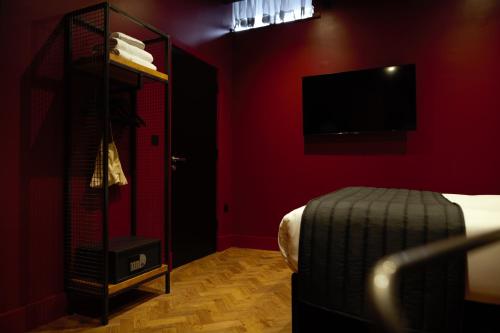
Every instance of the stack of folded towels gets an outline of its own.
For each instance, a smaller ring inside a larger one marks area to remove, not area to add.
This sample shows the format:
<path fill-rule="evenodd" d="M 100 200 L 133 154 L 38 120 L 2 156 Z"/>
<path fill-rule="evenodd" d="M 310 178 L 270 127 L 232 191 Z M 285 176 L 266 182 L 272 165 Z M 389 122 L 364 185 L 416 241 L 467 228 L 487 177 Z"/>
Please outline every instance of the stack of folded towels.
<path fill-rule="evenodd" d="M 143 66 L 156 70 L 157 68 L 153 63 L 153 56 L 149 52 L 145 51 L 145 44 L 141 41 L 137 39 L 120 32 L 111 33 L 109 42 L 110 52 L 131 61 Z"/>

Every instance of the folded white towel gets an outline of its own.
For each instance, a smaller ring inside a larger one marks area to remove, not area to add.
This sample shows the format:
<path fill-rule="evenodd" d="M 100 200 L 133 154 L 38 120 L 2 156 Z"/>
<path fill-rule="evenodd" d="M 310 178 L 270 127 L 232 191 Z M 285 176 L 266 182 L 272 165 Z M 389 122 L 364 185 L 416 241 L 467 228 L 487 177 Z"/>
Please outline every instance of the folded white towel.
<path fill-rule="evenodd" d="M 153 64 L 146 61 L 131 54 L 126 51 L 118 49 L 111 49 L 110 52 L 114 54 L 118 55 L 126 59 L 136 63 L 154 70 L 157 70 L 157 67 Z"/>
<path fill-rule="evenodd" d="M 138 47 L 140 49 L 144 50 L 145 48 L 145 44 L 141 41 L 137 39 L 120 32 L 114 32 L 110 34 L 110 37 L 119 39 L 124 41 L 131 45 Z"/>
<path fill-rule="evenodd" d="M 148 52 L 144 50 L 130 44 L 124 41 L 117 38 L 110 38 L 109 43 L 111 49 L 115 49 L 122 50 L 132 55 L 150 63 L 154 62 L 153 61 L 153 55 Z"/>

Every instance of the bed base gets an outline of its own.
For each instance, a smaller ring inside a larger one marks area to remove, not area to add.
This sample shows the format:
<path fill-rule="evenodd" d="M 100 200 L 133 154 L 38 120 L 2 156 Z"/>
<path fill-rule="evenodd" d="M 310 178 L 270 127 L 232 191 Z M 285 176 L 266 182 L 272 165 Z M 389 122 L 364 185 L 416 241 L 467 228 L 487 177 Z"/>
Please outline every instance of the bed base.
<path fill-rule="evenodd" d="M 373 325 L 355 318 L 349 317 L 321 307 L 301 301 L 298 296 L 298 273 L 293 273 L 291 278 L 292 290 L 292 333 L 308 333 L 357 332 L 361 333 L 366 332 L 379 332 Z M 463 333 L 496 333 L 500 332 L 500 305 L 496 304 L 489 304 L 466 301 L 465 303 L 463 323 Z"/>

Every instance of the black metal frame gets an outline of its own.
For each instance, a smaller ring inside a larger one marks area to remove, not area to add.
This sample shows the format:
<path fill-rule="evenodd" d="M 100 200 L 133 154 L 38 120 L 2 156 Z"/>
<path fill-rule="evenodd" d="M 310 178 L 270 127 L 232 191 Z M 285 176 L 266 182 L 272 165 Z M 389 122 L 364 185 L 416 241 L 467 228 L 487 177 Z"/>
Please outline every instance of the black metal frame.
<path fill-rule="evenodd" d="M 108 253 L 109 247 L 109 210 L 108 167 L 108 151 L 105 147 L 110 137 L 110 68 L 111 64 L 109 54 L 110 16 L 111 12 L 118 14 L 159 36 L 145 43 L 164 42 L 165 70 L 170 78 L 171 54 L 171 44 L 170 37 L 154 27 L 129 14 L 108 2 L 98 4 L 68 13 L 65 17 L 65 100 L 66 110 L 72 110 L 73 92 L 71 86 L 74 80 L 73 45 L 72 30 L 73 24 L 93 34 L 101 35 L 104 48 L 104 54 L 94 59 L 102 65 L 103 74 L 98 79 L 102 84 L 102 101 L 97 101 L 97 109 L 103 111 L 102 118 L 102 124 L 96 124 L 96 128 L 102 127 L 102 192 L 97 196 L 102 196 L 101 214 L 102 220 L 100 239 L 97 243 L 100 250 L 97 271 L 97 282 L 99 287 L 93 289 L 89 287 L 81 288 L 74 284 L 71 279 L 75 277 L 73 270 L 75 260 L 78 255 L 74 249 L 74 232 L 72 223 L 73 203 L 71 163 L 72 159 L 72 140 L 76 140 L 71 129 L 73 115 L 68 111 L 65 119 L 66 129 L 65 159 L 66 163 L 64 182 L 65 218 L 64 228 L 65 238 L 65 290 L 69 293 L 75 293 L 99 296 L 102 302 L 101 323 L 107 325 L 109 310 L 109 298 L 114 295 L 109 295 L 108 289 L 109 279 Z M 128 287 L 117 294 L 135 287 L 164 275 L 165 279 L 165 292 L 170 293 L 170 182 L 170 85 L 167 81 L 164 85 L 165 101 L 165 149 L 164 153 L 165 163 L 165 180 L 164 189 L 165 193 L 164 212 L 164 255 L 165 261 L 168 266 L 167 272 L 156 275 L 146 280 Z M 137 232 L 137 198 L 136 165 L 137 147 L 135 142 L 136 132 L 132 126 L 130 134 L 131 205 L 130 209 L 131 219 L 130 233 L 133 237 Z M 103 27 L 86 21 L 80 16 L 95 13 Z M 146 73 L 136 72 L 138 76 L 138 85 L 132 89 L 142 89 L 143 76 L 155 79 Z M 133 90 L 130 94 L 134 114 L 137 109 L 137 99 Z M 92 260 L 87 260 L 86 265 L 93 264 Z M 70 301 L 69 308 L 71 313 L 73 307 Z M 103 14 L 103 23 L 100 19 Z"/>
<path fill-rule="evenodd" d="M 399 306 L 399 277 L 402 272 L 410 268 L 450 258 L 478 248 L 500 242 L 500 230 L 495 230 L 472 237 L 460 236 L 439 241 L 403 251 L 382 258 L 377 262 L 367 278 L 367 289 L 374 322 L 370 322 L 342 313 L 313 304 L 302 301 L 299 296 L 298 283 L 300 272 L 293 273 L 291 278 L 292 292 L 292 333 L 319 332 L 377 332 L 400 333 L 406 332 L 404 315 Z M 463 333 L 474 332 L 498 332 L 500 327 L 498 316 L 500 312 L 500 305 L 475 302 L 465 300 L 463 318 L 456 318 L 462 321 Z"/>
<path fill-rule="evenodd" d="M 373 268 L 367 280 L 367 289 L 369 293 L 369 299 L 373 310 L 373 314 L 378 324 L 384 332 L 395 333 L 400 333 L 405 332 L 406 322 L 401 313 L 398 300 L 400 290 L 399 286 L 401 273 L 410 268 L 448 258 L 453 256 L 462 255 L 466 252 L 500 241 L 500 229 L 471 237 L 463 236 L 459 236 L 444 240 L 438 241 L 392 254 L 380 259 Z"/>
<path fill-rule="evenodd" d="M 66 140 L 64 146 L 64 159 L 65 163 L 64 172 L 64 187 L 63 191 L 64 209 L 64 282 L 65 288 L 70 282 L 69 268 L 71 264 L 71 257 L 70 253 L 72 246 L 70 236 L 72 232 L 71 225 L 71 202 L 70 198 L 71 194 L 71 189 L 70 180 L 71 176 L 69 170 L 69 162 L 71 150 L 71 145 L 70 143 L 72 139 L 71 132 L 71 117 L 66 113 L 64 121 L 64 132 Z M 64 86 L 64 104 L 67 108 L 71 103 L 72 98 L 71 93 L 71 89 L 67 83 L 71 81 L 72 77 L 70 68 L 71 68 L 72 49 L 70 27 L 70 19 L 65 16 L 64 21 L 64 82 L 66 83 Z M 68 309 L 70 314 L 72 312 L 72 308 L 70 303 Z"/>

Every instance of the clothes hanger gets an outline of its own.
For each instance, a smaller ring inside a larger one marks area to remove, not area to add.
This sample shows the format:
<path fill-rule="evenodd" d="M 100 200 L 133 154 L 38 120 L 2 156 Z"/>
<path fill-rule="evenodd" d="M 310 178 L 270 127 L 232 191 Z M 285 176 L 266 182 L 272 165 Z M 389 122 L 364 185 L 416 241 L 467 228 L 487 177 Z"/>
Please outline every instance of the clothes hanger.
<path fill-rule="evenodd" d="M 123 124 L 137 127 L 146 126 L 145 122 L 140 116 L 136 114 L 132 114 L 127 108 L 128 102 L 123 99 L 113 99 L 111 102 L 112 107 L 111 110 L 112 115 L 111 116 L 112 121 L 123 123 Z"/>

